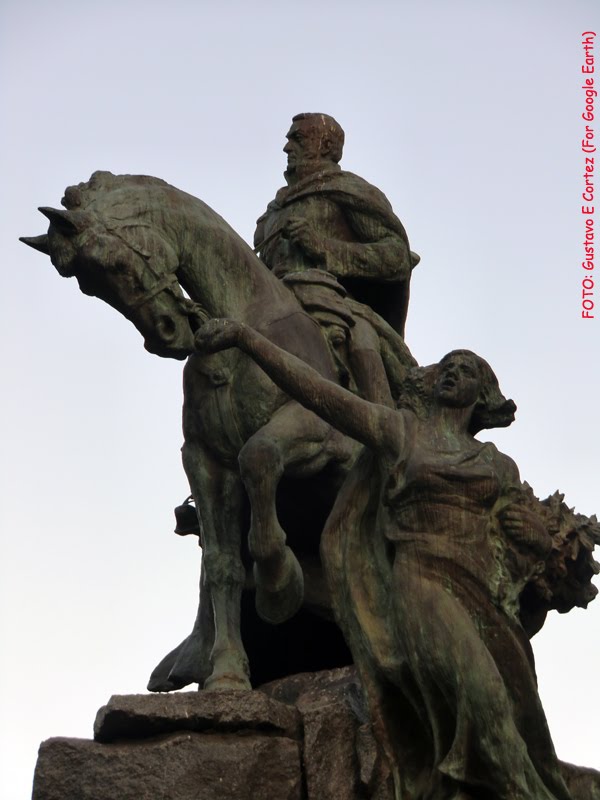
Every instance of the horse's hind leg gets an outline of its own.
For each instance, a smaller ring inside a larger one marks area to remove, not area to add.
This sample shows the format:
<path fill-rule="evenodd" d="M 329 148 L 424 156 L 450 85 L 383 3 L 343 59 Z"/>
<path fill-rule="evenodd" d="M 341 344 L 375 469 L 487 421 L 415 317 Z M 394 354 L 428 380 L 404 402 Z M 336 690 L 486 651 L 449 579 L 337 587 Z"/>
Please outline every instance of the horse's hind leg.
<path fill-rule="evenodd" d="M 275 624 L 282 622 L 294 615 L 303 602 L 303 575 L 298 561 L 286 544 L 286 536 L 278 521 L 275 502 L 278 483 L 284 474 L 299 477 L 314 474 L 324 468 L 331 459 L 344 460 L 350 456 L 350 449 L 345 439 L 321 419 L 295 402 L 289 402 L 278 411 L 269 422 L 248 440 L 239 455 L 240 473 L 250 501 L 251 511 L 251 525 L 249 535 L 249 550 L 255 562 L 256 594 L 257 613 L 266 621 Z"/>
<path fill-rule="evenodd" d="M 214 643 L 210 657 L 212 671 L 204 685 L 204 689 L 250 689 L 248 660 L 242 643 L 240 629 L 240 604 L 245 575 L 240 553 L 241 536 L 243 487 L 237 473 L 222 466 L 201 445 L 185 443 L 183 449 L 183 462 L 201 519 L 203 556 L 207 594 L 211 599 L 214 624 Z"/>

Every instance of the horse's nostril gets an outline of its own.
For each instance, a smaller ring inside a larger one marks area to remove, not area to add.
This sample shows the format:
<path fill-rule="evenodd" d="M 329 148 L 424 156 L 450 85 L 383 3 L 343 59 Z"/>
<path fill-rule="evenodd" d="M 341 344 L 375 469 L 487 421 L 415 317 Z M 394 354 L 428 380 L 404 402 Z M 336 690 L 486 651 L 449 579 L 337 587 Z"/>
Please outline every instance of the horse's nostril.
<path fill-rule="evenodd" d="M 160 315 L 155 323 L 160 337 L 164 340 L 172 340 L 176 333 L 176 324 L 172 317 L 165 315 Z"/>

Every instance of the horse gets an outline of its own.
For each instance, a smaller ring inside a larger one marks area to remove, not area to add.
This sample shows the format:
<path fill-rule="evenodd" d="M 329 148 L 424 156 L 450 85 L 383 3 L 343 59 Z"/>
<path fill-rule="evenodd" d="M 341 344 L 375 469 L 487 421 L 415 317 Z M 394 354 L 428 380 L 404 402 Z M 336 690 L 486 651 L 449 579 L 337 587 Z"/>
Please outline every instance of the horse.
<path fill-rule="evenodd" d="M 287 542 L 276 509 L 276 491 L 282 476 L 298 479 L 321 475 L 330 466 L 338 484 L 355 458 L 357 445 L 280 391 L 254 362 L 237 349 L 213 355 L 194 354 L 194 331 L 210 317 L 230 317 L 246 323 L 335 382 L 338 378 L 334 361 L 318 323 L 304 310 L 292 292 L 268 270 L 252 250 L 218 214 L 200 200 L 154 177 L 95 172 L 88 182 L 67 188 L 62 202 L 64 209 L 40 207 L 50 223 L 47 235 L 21 238 L 23 242 L 48 255 L 61 276 L 75 276 L 83 293 L 101 298 L 131 321 L 144 338 L 145 348 L 156 356 L 188 360 L 184 368 L 183 464 L 198 511 L 203 555 L 200 610 L 192 636 L 162 661 L 148 688 L 158 690 L 178 688 L 188 682 L 192 673 L 205 689 L 250 689 L 249 663 L 240 632 L 240 598 L 247 576 L 241 553 L 246 544 L 253 562 L 256 611 L 267 623 L 278 624 L 292 617 L 303 603 L 303 570 Z M 245 497 L 251 509 L 247 543 L 243 536 Z M 177 662 L 187 677 L 164 678 Z"/>

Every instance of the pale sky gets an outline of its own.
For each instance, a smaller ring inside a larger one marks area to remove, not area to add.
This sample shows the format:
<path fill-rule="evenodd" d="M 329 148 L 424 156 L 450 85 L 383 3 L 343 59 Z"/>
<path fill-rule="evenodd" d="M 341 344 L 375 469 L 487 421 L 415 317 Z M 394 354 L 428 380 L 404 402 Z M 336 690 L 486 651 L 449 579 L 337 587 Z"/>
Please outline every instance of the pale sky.
<path fill-rule="evenodd" d="M 518 403 L 517 421 L 508 430 L 481 433 L 514 459 L 540 498 L 560 489 L 569 505 L 588 515 L 598 512 L 600 319 L 581 320 L 584 158 L 579 145 L 584 132 L 581 34 L 600 29 L 600 7 L 595 0 L 494 2 L 479 0 L 260 2 L 86 2 L 5 0 L 0 7 L 2 98 L 2 336 L 4 377 L 2 495 L 0 798 L 28 799 L 38 744 L 50 736 L 91 737 L 95 713 L 111 694 L 142 692 L 157 661 L 189 632 L 195 617 L 200 553 L 194 541 L 173 536 L 172 508 L 189 493 L 180 461 L 181 363 L 149 356 L 132 324 L 55 272 L 48 258 L 18 243 L 18 236 L 42 234 L 48 227 L 37 206 L 59 206 L 65 186 L 87 180 L 95 169 L 155 175 L 209 203 L 249 242 L 256 219 L 282 183 L 284 138 L 292 115 L 306 110 L 332 114 L 347 131 L 343 165 L 385 191 L 422 260 L 415 273 L 405 339 L 420 363 L 431 363 L 453 348 L 473 348 L 493 365 L 505 393 Z M 600 599 L 587 610 L 552 616 L 534 642 L 542 698 L 560 758 L 599 769 Z"/>

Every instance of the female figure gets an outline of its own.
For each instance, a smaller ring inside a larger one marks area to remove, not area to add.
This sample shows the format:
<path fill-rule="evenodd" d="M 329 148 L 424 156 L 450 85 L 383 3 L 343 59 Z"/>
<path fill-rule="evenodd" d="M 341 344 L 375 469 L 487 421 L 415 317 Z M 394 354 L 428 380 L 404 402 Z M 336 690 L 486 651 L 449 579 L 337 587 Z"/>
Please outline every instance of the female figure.
<path fill-rule="evenodd" d="M 251 356 L 284 391 L 344 433 L 366 446 L 342 489 L 322 536 L 321 553 L 336 617 L 354 657 L 368 701 L 374 730 L 391 766 L 396 798 L 415 800 L 571 800 L 560 771 L 537 690 L 532 651 L 519 619 L 515 600 L 515 563 L 531 563 L 547 555 L 552 540 L 536 517 L 517 502 L 521 488 L 516 464 L 492 445 L 472 438 L 480 428 L 508 425 L 516 407 L 502 396 L 490 365 L 469 351 L 454 351 L 426 372 L 423 393 L 428 412 L 399 411 L 362 400 L 321 377 L 318 373 L 241 323 L 214 319 L 197 333 L 197 346 L 204 352 L 238 346 Z"/>

